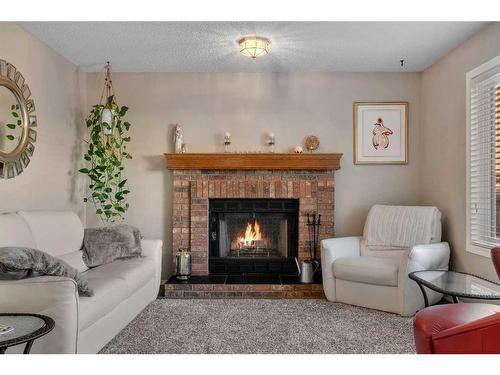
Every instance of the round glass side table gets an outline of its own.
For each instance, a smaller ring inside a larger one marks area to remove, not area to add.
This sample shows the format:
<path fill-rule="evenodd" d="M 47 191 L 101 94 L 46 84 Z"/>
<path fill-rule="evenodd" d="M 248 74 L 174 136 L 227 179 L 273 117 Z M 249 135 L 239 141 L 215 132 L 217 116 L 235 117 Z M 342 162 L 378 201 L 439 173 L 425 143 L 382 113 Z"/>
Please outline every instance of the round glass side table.
<path fill-rule="evenodd" d="M 424 298 L 425 306 L 429 306 L 428 298 L 424 286 L 439 293 L 451 296 L 454 303 L 458 303 L 460 298 L 466 298 L 488 300 L 500 300 L 500 284 L 498 284 L 477 276 L 461 272 L 442 270 L 426 270 L 412 272 L 407 276 L 416 282 L 420 288 Z"/>
<path fill-rule="evenodd" d="M 29 354 L 34 340 L 49 333 L 53 329 L 55 324 L 53 319 L 45 315 L 17 313 L 0 313 L 0 354 L 4 354 L 8 347 L 26 343 L 26 345 L 23 354 Z"/>

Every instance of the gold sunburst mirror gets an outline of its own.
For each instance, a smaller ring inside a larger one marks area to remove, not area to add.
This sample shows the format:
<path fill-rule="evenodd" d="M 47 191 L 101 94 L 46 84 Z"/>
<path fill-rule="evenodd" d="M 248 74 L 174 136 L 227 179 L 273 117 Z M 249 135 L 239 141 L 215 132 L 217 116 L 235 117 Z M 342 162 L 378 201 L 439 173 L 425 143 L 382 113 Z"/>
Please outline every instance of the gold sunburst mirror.
<path fill-rule="evenodd" d="M 34 101 L 30 98 L 31 92 L 22 74 L 10 63 L 0 59 L 0 178 L 12 178 L 20 174 L 28 165 L 33 154 L 37 134 L 34 128 L 37 124 L 36 118 Z"/>

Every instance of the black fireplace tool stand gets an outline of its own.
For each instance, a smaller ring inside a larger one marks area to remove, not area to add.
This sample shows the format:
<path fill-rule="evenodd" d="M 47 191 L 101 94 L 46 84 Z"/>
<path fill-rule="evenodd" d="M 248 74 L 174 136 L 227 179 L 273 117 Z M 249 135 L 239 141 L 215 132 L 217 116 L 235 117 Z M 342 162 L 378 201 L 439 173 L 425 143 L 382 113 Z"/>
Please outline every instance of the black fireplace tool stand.
<path fill-rule="evenodd" d="M 316 212 L 311 213 L 313 214 L 307 213 L 307 222 L 309 237 L 310 259 L 320 261 L 317 255 L 317 249 L 319 242 L 319 231 L 321 224 L 321 214 L 317 214 Z"/>

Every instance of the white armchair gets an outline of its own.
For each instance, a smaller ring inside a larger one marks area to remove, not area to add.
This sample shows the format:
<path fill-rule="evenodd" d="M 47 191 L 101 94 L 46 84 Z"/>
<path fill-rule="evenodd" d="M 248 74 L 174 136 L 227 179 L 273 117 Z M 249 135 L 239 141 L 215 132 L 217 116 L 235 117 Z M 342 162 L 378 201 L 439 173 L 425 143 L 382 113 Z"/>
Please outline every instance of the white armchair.
<path fill-rule="evenodd" d="M 398 210 L 403 207 L 391 206 L 374 206 L 368 216 L 363 237 L 350 237 L 326 239 L 321 242 L 321 261 L 324 292 L 328 300 L 346 303 L 396 313 L 405 316 L 410 316 L 425 306 L 422 294 L 416 283 L 407 277 L 410 272 L 431 269 L 448 269 L 450 249 L 447 243 L 441 241 L 441 214 L 437 209 L 429 207 L 424 209 L 435 209 L 427 215 L 429 223 L 422 223 L 428 226 L 428 243 L 405 246 L 395 246 L 414 239 L 422 240 L 422 236 L 404 236 L 392 241 L 390 237 L 395 233 L 383 234 L 384 228 L 392 229 L 382 225 L 385 218 L 379 216 L 385 208 Z M 400 216 L 397 221 L 391 221 L 400 230 L 411 231 L 420 228 L 413 217 L 407 220 Z M 375 247 L 368 240 L 370 225 L 375 226 L 376 234 L 381 237 Z M 442 294 L 429 291 L 428 295 L 430 305 L 441 300 Z M 404 207 L 405 214 L 411 216 L 414 209 L 422 214 L 422 207 Z M 387 245 L 379 244 L 387 240 Z"/>

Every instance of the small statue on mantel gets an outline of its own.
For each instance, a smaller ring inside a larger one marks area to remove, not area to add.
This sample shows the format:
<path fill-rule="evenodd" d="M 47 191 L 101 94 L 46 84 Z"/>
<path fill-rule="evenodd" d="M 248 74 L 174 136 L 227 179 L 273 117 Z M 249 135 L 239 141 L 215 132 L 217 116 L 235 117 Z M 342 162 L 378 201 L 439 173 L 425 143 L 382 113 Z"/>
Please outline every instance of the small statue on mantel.
<path fill-rule="evenodd" d="M 173 138 L 174 146 L 174 152 L 176 153 L 180 153 L 182 152 L 183 138 L 183 134 L 182 127 L 178 124 L 176 124 L 174 132 L 174 140 Z"/>

